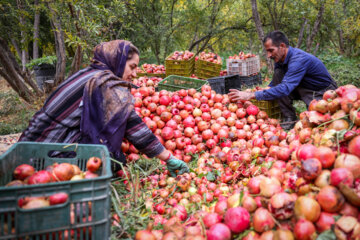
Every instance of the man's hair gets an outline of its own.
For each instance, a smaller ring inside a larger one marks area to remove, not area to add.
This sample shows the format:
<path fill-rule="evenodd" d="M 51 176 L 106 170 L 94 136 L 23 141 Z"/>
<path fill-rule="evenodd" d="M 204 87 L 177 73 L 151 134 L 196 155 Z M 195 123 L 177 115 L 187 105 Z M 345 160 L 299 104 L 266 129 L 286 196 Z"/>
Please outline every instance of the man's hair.
<path fill-rule="evenodd" d="M 267 40 L 271 39 L 273 44 L 278 47 L 279 47 L 281 43 L 284 43 L 287 47 L 289 46 L 289 42 L 288 39 L 284 33 L 280 31 L 276 30 L 269 33 L 265 36 L 263 40 L 263 43 L 264 45 Z"/>
<path fill-rule="evenodd" d="M 130 50 L 129 48 L 127 60 L 130 60 L 133 56 L 135 54 L 140 55 L 140 53 L 137 47 L 135 46 L 131 43 L 130 46 Z"/>

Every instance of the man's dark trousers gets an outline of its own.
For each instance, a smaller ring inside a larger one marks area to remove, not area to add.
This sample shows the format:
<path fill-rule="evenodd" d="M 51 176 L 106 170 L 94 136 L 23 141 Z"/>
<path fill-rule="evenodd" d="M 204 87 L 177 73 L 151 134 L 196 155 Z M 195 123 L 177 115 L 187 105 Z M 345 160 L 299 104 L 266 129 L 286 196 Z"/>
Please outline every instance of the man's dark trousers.
<path fill-rule="evenodd" d="M 300 86 L 296 87 L 289 95 L 278 99 L 278 103 L 282 113 L 283 120 L 287 122 L 296 121 L 297 118 L 295 109 L 293 106 L 293 100 L 300 100 L 304 101 L 308 109 L 310 102 L 314 99 L 322 99 L 324 92 L 331 89 L 334 90 L 337 88 L 336 82 L 334 80 L 329 86 L 325 88 L 318 91 L 307 89 Z M 283 79 L 286 72 L 283 68 L 275 68 L 272 82 L 275 86 L 281 83 Z"/>

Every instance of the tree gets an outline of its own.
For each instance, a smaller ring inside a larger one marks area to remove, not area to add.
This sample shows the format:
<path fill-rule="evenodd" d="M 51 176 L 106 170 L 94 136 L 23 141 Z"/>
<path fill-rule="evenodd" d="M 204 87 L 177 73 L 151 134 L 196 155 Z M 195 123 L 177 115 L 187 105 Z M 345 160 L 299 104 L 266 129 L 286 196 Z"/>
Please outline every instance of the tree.
<path fill-rule="evenodd" d="M 260 42 L 262 42 L 265 36 L 264 37 L 264 33 L 262 25 L 258 11 L 257 4 L 257 0 L 251 0 L 253 17 L 254 22 L 256 26 L 256 28 Z M 266 51 L 263 47 L 263 55 L 265 56 L 267 63 L 268 70 L 271 74 L 273 70 L 273 65 L 270 59 L 268 58 L 267 57 Z"/>
<path fill-rule="evenodd" d="M 308 53 L 311 49 L 314 39 L 320 28 L 320 26 L 322 19 L 325 7 L 325 3 L 323 2 L 322 2 L 319 9 L 316 19 L 314 23 L 313 29 L 312 30 L 310 35 L 309 33 L 306 43 L 306 50 Z"/>

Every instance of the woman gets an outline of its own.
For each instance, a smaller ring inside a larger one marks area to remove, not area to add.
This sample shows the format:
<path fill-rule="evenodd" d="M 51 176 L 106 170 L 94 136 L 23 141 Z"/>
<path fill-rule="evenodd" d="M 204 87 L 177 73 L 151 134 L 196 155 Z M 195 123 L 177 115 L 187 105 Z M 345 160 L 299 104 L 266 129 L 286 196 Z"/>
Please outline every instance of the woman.
<path fill-rule="evenodd" d="M 139 50 L 127 40 L 115 40 L 97 45 L 94 50 L 94 57 L 90 66 L 74 74 L 64 82 L 49 96 L 41 110 L 36 113 L 31 120 L 28 127 L 20 137 L 20 141 L 50 142 L 73 143 L 102 144 L 106 145 L 114 158 L 120 159 L 121 154 L 121 143 L 125 136 L 137 149 L 151 158 L 156 157 L 166 162 L 168 170 L 172 176 L 176 176 L 175 171 L 179 174 L 189 171 L 187 165 L 182 161 L 177 159 L 167 150 L 163 146 L 134 110 L 133 98 L 130 92 L 132 77 L 136 77 L 136 71 L 139 61 Z"/>

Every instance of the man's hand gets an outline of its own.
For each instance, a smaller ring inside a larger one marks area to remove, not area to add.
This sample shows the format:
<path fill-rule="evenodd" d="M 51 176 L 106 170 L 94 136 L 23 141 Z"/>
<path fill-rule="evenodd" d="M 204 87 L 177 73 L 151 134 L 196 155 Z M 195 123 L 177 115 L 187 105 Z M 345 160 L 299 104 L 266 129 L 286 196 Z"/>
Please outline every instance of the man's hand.
<path fill-rule="evenodd" d="M 228 95 L 231 101 L 248 100 L 255 98 L 255 93 L 252 92 L 240 91 L 236 89 L 229 89 L 230 93 Z"/>
<path fill-rule="evenodd" d="M 166 161 L 167 167 L 168 171 L 169 169 L 170 174 L 172 177 L 176 177 L 177 174 L 180 175 L 186 173 L 184 172 L 189 172 L 189 169 L 186 163 L 185 162 L 180 160 L 176 158 L 172 155 L 171 155 L 169 159 Z M 179 170 L 178 173 L 176 174 L 175 170 Z"/>

